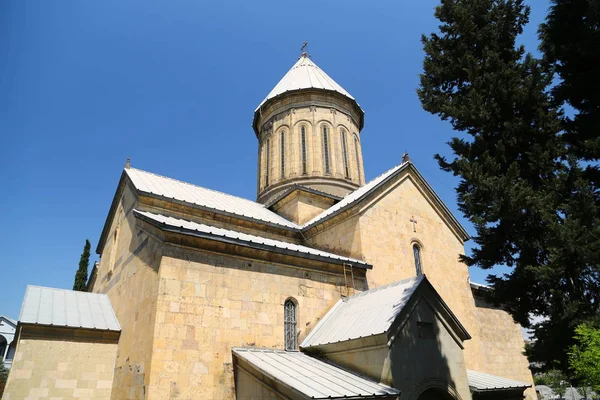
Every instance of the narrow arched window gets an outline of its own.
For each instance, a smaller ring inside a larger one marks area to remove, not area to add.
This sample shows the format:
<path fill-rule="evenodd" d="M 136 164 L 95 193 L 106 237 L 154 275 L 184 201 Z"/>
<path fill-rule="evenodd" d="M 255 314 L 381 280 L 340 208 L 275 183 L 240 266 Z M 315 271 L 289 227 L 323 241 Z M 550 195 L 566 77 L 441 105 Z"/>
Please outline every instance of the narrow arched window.
<path fill-rule="evenodd" d="M 267 139 L 266 143 L 265 158 L 265 186 L 269 186 L 269 181 L 270 161 L 270 139 Z"/>
<path fill-rule="evenodd" d="M 302 170 L 302 174 L 306 175 L 307 174 L 306 143 L 306 130 L 304 126 L 302 126 L 301 129 L 301 154 Z"/>
<path fill-rule="evenodd" d="M 284 304 L 284 330 L 285 346 L 285 350 L 296 350 L 297 348 L 296 322 L 297 317 L 296 306 L 296 302 L 291 299 L 287 299 Z"/>
<path fill-rule="evenodd" d="M 354 139 L 356 158 L 356 163 L 357 167 L 358 179 L 359 185 L 361 182 L 361 173 L 360 175 L 361 168 L 360 163 L 359 146 L 358 139 L 355 133 L 354 135 Z"/>
<path fill-rule="evenodd" d="M 280 139 L 281 145 L 281 178 L 283 179 L 285 175 L 285 132 L 281 131 L 280 135 L 281 141 Z"/>
<path fill-rule="evenodd" d="M 415 263 L 416 272 L 417 276 L 423 274 L 422 268 L 421 257 L 421 250 L 419 245 L 417 244 L 413 244 L 413 251 Z"/>
<path fill-rule="evenodd" d="M 350 178 L 350 174 L 349 167 L 347 149 L 346 132 L 342 128 L 341 133 L 342 148 L 345 176 L 346 178 Z"/>
<path fill-rule="evenodd" d="M 329 143 L 328 130 L 326 126 L 323 126 L 323 150 L 324 162 L 325 174 L 330 174 L 330 169 L 329 150 Z"/>

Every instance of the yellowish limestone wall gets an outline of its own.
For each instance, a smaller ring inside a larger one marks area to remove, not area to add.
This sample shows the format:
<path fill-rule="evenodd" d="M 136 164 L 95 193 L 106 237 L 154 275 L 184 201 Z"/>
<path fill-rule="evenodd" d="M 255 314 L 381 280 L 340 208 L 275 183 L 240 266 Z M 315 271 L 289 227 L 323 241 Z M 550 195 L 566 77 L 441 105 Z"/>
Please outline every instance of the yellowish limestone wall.
<path fill-rule="evenodd" d="M 422 269 L 432 284 L 473 338 L 464 343 L 467 368 L 483 372 L 497 370 L 492 364 L 496 362 L 493 357 L 487 357 L 486 353 L 498 338 L 484 345 L 490 339 L 489 335 L 480 334 L 480 326 L 487 323 L 480 322 L 481 313 L 476 310 L 470 286 L 468 268 L 458 260 L 458 255 L 464 252 L 464 246 L 412 178 L 407 175 L 377 195 L 370 202 L 361 205 L 360 214 L 338 218 L 321 231 L 307 239 L 317 247 L 364 260 L 373 265 L 373 270 L 367 272 L 369 289 L 413 276 L 416 272 L 412 245 L 417 242 L 421 247 Z M 508 365 L 500 358 L 499 363 L 509 368 L 512 364 L 515 369 L 523 371 L 523 376 L 520 380 L 531 381 L 531 373 L 521 368 L 528 361 L 520 353 L 524 342 L 519 331 L 505 330 L 507 345 L 513 349 Z M 497 310 L 503 317 L 510 320 L 510 316 L 503 311 Z M 410 219 L 417 220 L 415 229 Z M 493 323 L 488 329 L 496 329 Z"/>
<path fill-rule="evenodd" d="M 470 368 L 477 369 L 478 363 L 472 360 L 478 360 L 482 350 L 476 333 L 478 325 L 474 311 L 470 288 L 468 268 L 458 260 L 459 255 L 465 251 L 463 245 L 408 174 L 382 194 L 366 208 L 360 218 L 360 228 L 362 251 L 366 261 L 375 267 L 368 273 L 369 287 L 375 287 L 416 275 L 416 270 L 412 245 L 417 242 L 421 249 L 422 269 L 432 284 L 473 338 L 465 342 L 465 349 L 467 364 Z M 411 219 L 417 220 L 416 227 L 412 224 Z"/>
<path fill-rule="evenodd" d="M 156 304 L 159 283 L 158 268 L 161 257 L 161 243 L 154 238 L 136 228 L 136 220 L 131 210 L 137 202 L 132 189 L 126 188 L 117 210 L 102 254 L 97 277 L 91 292 L 107 293 L 122 329 L 116 366 L 112 400 L 145 399 L 149 381 L 154 335 Z"/>
<path fill-rule="evenodd" d="M 476 313 L 479 323 L 479 335 L 481 339 L 483 350 L 482 356 L 483 364 L 481 371 L 515 380 L 529 383 L 533 385 L 532 377 L 527 360 L 523 355 L 524 345 L 519 325 L 513 321 L 512 317 L 506 312 L 489 305 L 482 297 L 475 297 Z M 526 395 L 531 399 L 536 399 L 535 388 L 526 390 Z"/>
<path fill-rule="evenodd" d="M 334 224 L 311 236 L 307 236 L 306 242 L 311 246 L 337 254 L 361 260 L 365 260 L 362 250 L 361 219 L 359 215 L 355 215 Z M 366 277 L 370 278 L 374 271 L 369 271 Z M 369 288 L 371 284 L 369 280 Z"/>
<path fill-rule="evenodd" d="M 110 399 L 117 346 L 116 343 L 102 343 L 70 340 L 21 338 L 19 342 L 3 398 L 4 400 L 43 399 L 59 399 L 68 400 L 72 399 L 101 400 L 106 400 Z"/>
<path fill-rule="evenodd" d="M 281 201 L 281 204 L 277 203 L 273 205 L 272 210 L 278 214 L 298 224 L 303 224 L 320 214 L 332 206 L 335 202 L 334 200 L 326 197 L 307 193 L 297 189 L 295 193 L 291 194 Z"/>
<path fill-rule="evenodd" d="M 179 399 L 234 399 L 234 389 L 231 348 L 251 346 L 282 349 L 284 345 L 283 307 L 285 300 L 291 297 L 298 302 L 298 343 L 303 340 L 307 333 L 340 297 L 344 278 L 336 275 L 209 253 L 202 253 L 175 246 L 167 246 L 160 267 L 160 283 L 150 385 L 148 395 L 148 400 L 174 398 Z"/>

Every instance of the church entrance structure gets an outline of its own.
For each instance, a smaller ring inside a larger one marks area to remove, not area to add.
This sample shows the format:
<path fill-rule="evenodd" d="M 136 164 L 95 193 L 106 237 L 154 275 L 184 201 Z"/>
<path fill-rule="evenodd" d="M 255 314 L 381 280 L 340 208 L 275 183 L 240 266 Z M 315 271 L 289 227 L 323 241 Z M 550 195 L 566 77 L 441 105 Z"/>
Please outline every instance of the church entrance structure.
<path fill-rule="evenodd" d="M 487 287 L 470 283 L 467 266 L 458 261 L 468 235 L 406 154 L 399 163 L 368 182 L 365 177 L 362 142 L 365 114 L 354 97 L 322 70 L 305 52 L 255 110 L 252 127 L 259 147 L 257 201 L 248 200 L 132 167 L 128 161 L 115 191 L 96 252 L 102 257 L 91 273 L 88 291 L 107 296 L 118 321 L 118 344 L 112 378 L 102 380 L 110 393 L 102 398 L 139 400 L 196 399 L 433 399 L 534 398 L 530 373 L 519 328 L 507 313 L 484 302 Z M 21 360 L 17 370 L 24 370 L 26 360 Z M 13 379 L 28 379 L 21 371 Z"/>
<path fill-rule="evenodd" d="M 435 388 L 430 388 L 432 389 L 428 389 L 421 394 L 418 398 L 418 400 L 458 400 L 453 397 L 447 392 L 441 389 Z"/>

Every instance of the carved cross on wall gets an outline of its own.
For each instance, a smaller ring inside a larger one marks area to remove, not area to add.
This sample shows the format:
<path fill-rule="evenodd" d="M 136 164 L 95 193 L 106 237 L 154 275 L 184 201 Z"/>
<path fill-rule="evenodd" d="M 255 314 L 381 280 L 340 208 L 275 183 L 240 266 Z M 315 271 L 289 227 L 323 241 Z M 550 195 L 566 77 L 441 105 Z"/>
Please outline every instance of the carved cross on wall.
<path fill-rule="evenodd" d="M 410 221 L 413 225 L 413 232 L 416 232 L 416 227 L 417 221 L 414 217 L 413 215 L 410 220 Z"/>

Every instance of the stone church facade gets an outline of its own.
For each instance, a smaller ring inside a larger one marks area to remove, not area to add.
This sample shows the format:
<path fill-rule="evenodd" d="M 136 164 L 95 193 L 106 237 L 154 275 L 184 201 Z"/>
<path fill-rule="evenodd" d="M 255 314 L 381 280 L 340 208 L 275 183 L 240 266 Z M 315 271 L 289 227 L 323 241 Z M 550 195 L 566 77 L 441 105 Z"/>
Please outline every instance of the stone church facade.
<path fill-rule="evenodd" d="M 365 182 L 360 134 L 365 115 L 355 99 L 304 54 L 256 109 L 253 124 L 259 147 L 256 202 L 225 194 L 127 166 L 122 173 L 98 246 L 101 259 L 90 276 L 89 291 L 108 295 L 120 327 L 110 399 L 306 399 L 310 398 L 413 399 L 485 399 L 535 398 L 520 330 L 507 313 L 484 302 L 487 287 L 470 283 L 467 266 L 457 261 L 469 236 L 408 158 L 370 182 Z"/>

